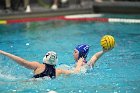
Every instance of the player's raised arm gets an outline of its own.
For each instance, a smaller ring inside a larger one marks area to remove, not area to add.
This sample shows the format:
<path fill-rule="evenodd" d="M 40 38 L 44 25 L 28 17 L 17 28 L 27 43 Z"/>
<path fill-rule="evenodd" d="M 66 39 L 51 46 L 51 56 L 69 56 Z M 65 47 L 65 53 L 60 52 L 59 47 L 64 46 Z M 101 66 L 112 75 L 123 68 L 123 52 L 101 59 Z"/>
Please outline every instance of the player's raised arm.
<path fill-rule="evenodd" d="M 106 35 L 102 37 L 101 42 L 100 42 L 103 50 L 94 54 L 91 58 L 88 63 L 90 66 L 94 66 L 94 65 L 99 58 L 105 53 L 114 48 L 115 44 L 115 41 L 113 36 L 109 35 Z"/>
<path fill-rule="evenodd" d="M 9 53 L 4 51 L 0 50 L 0 54 L 4 55 L 10 58 L 19 64 L 27 68 L 35 70 L 40 64 L 41 63 L 35 62 L 31 62 L 26 60 L 22 58 Z"/>

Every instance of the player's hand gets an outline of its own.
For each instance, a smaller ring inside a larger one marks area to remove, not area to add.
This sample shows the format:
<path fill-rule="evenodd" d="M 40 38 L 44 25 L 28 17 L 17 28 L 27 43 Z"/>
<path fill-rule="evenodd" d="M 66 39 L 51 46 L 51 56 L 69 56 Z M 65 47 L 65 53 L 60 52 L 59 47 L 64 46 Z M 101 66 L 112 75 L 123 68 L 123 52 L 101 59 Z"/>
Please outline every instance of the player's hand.
<path fill-rule="evenodd" d="M 0 50 L 0 55 L 2 52 L 2 50 Z"/>

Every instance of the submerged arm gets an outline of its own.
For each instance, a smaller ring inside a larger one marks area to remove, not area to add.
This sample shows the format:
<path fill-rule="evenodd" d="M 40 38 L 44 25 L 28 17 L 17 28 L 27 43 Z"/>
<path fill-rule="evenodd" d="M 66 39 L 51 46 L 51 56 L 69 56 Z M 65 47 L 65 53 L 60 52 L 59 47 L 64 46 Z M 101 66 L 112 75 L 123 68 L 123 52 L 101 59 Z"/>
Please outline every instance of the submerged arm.
<path fill-rule="evenodd" d="M 67 75 L 71 74 L 75 74 L 80 72 L 82 65 L 82 64 L 84 60 L 84 58 L 80 58 L 78 61 L 74 70 L 70 70 L 58 69 L 59 72 L 58 75 L 63 74 Z"/>
<path fill-rule="evenodd" d="M 37 62 L 31 62 L 24 59 L 20 57 L 14 55 L 7 52 L 5 52 L 1 50 L 0 49 L 0 54 L 4 55 L 10 58 L 19 64 L 27 68 L 35 70 L 39 65 L 39 63 Z"/>

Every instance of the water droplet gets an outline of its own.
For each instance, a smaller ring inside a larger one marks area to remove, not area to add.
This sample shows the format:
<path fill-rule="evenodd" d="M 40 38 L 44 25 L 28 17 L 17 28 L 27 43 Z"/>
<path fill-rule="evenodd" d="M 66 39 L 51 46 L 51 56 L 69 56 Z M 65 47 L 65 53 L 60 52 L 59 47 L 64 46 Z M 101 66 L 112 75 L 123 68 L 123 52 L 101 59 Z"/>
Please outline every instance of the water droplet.
<path fill-rule="evenodd" d="M 55 91 L 50 91 L 47 93 L 58 93 Z"/>
<path fill-rule="evenodd" d="M 80 90 L 79 90 L 79 93 L 83 92 Z"/>
<path fill-rule="evenodd" d="M 28 44 L 30 43 L 26 43 L 26 46 L 30 45 Z"/>

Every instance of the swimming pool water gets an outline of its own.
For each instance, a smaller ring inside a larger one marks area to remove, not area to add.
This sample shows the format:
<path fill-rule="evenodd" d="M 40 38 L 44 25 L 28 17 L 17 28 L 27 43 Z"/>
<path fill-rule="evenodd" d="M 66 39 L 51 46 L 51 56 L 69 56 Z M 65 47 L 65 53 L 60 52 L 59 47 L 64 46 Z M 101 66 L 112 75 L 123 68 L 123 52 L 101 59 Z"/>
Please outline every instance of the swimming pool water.
<path fill-rule="evenodd" d="M 13 61 L 6 57 L 0 54 L 0 93 L 11 93 L 15 92 L 26 93 L 24 92 L 31 93 L 46 93 L 52 90 L 61 93 L 139 93 L 140 89 L 140 56 L 140 24 L 131 24 L 113 23 L 91 22 L 76 22 L 72 21 L 52 20 L 53 21 L 42 22 L 26 23 L 18 24 L 0 25 L 0 49 L 14 54 L 24 58 L 31 61 L 37 61 L 41 63 L 44 56 L 46 52 L 52 50 L 57 52 L 59 61 L 57 67 L 63 64 L 70 65 L 74 64 L 73 54 L 73 50 L 77 44 L 85 43 L 90 45 L 90 49 L 89 54 L 87 60 L 95 53 L 101 50 L 100 42 L 101 36 L 108 34 L 113 35 L 116 41 L 116 47 L 112 50 L 104 55 L 97 61 L 93 70 L 88 73 L 73 75 L 66 77 L 59 77 L 53 80 L 46 80 L 28 81 L 33 75 L 31 71 L 17 64 Z"/>

